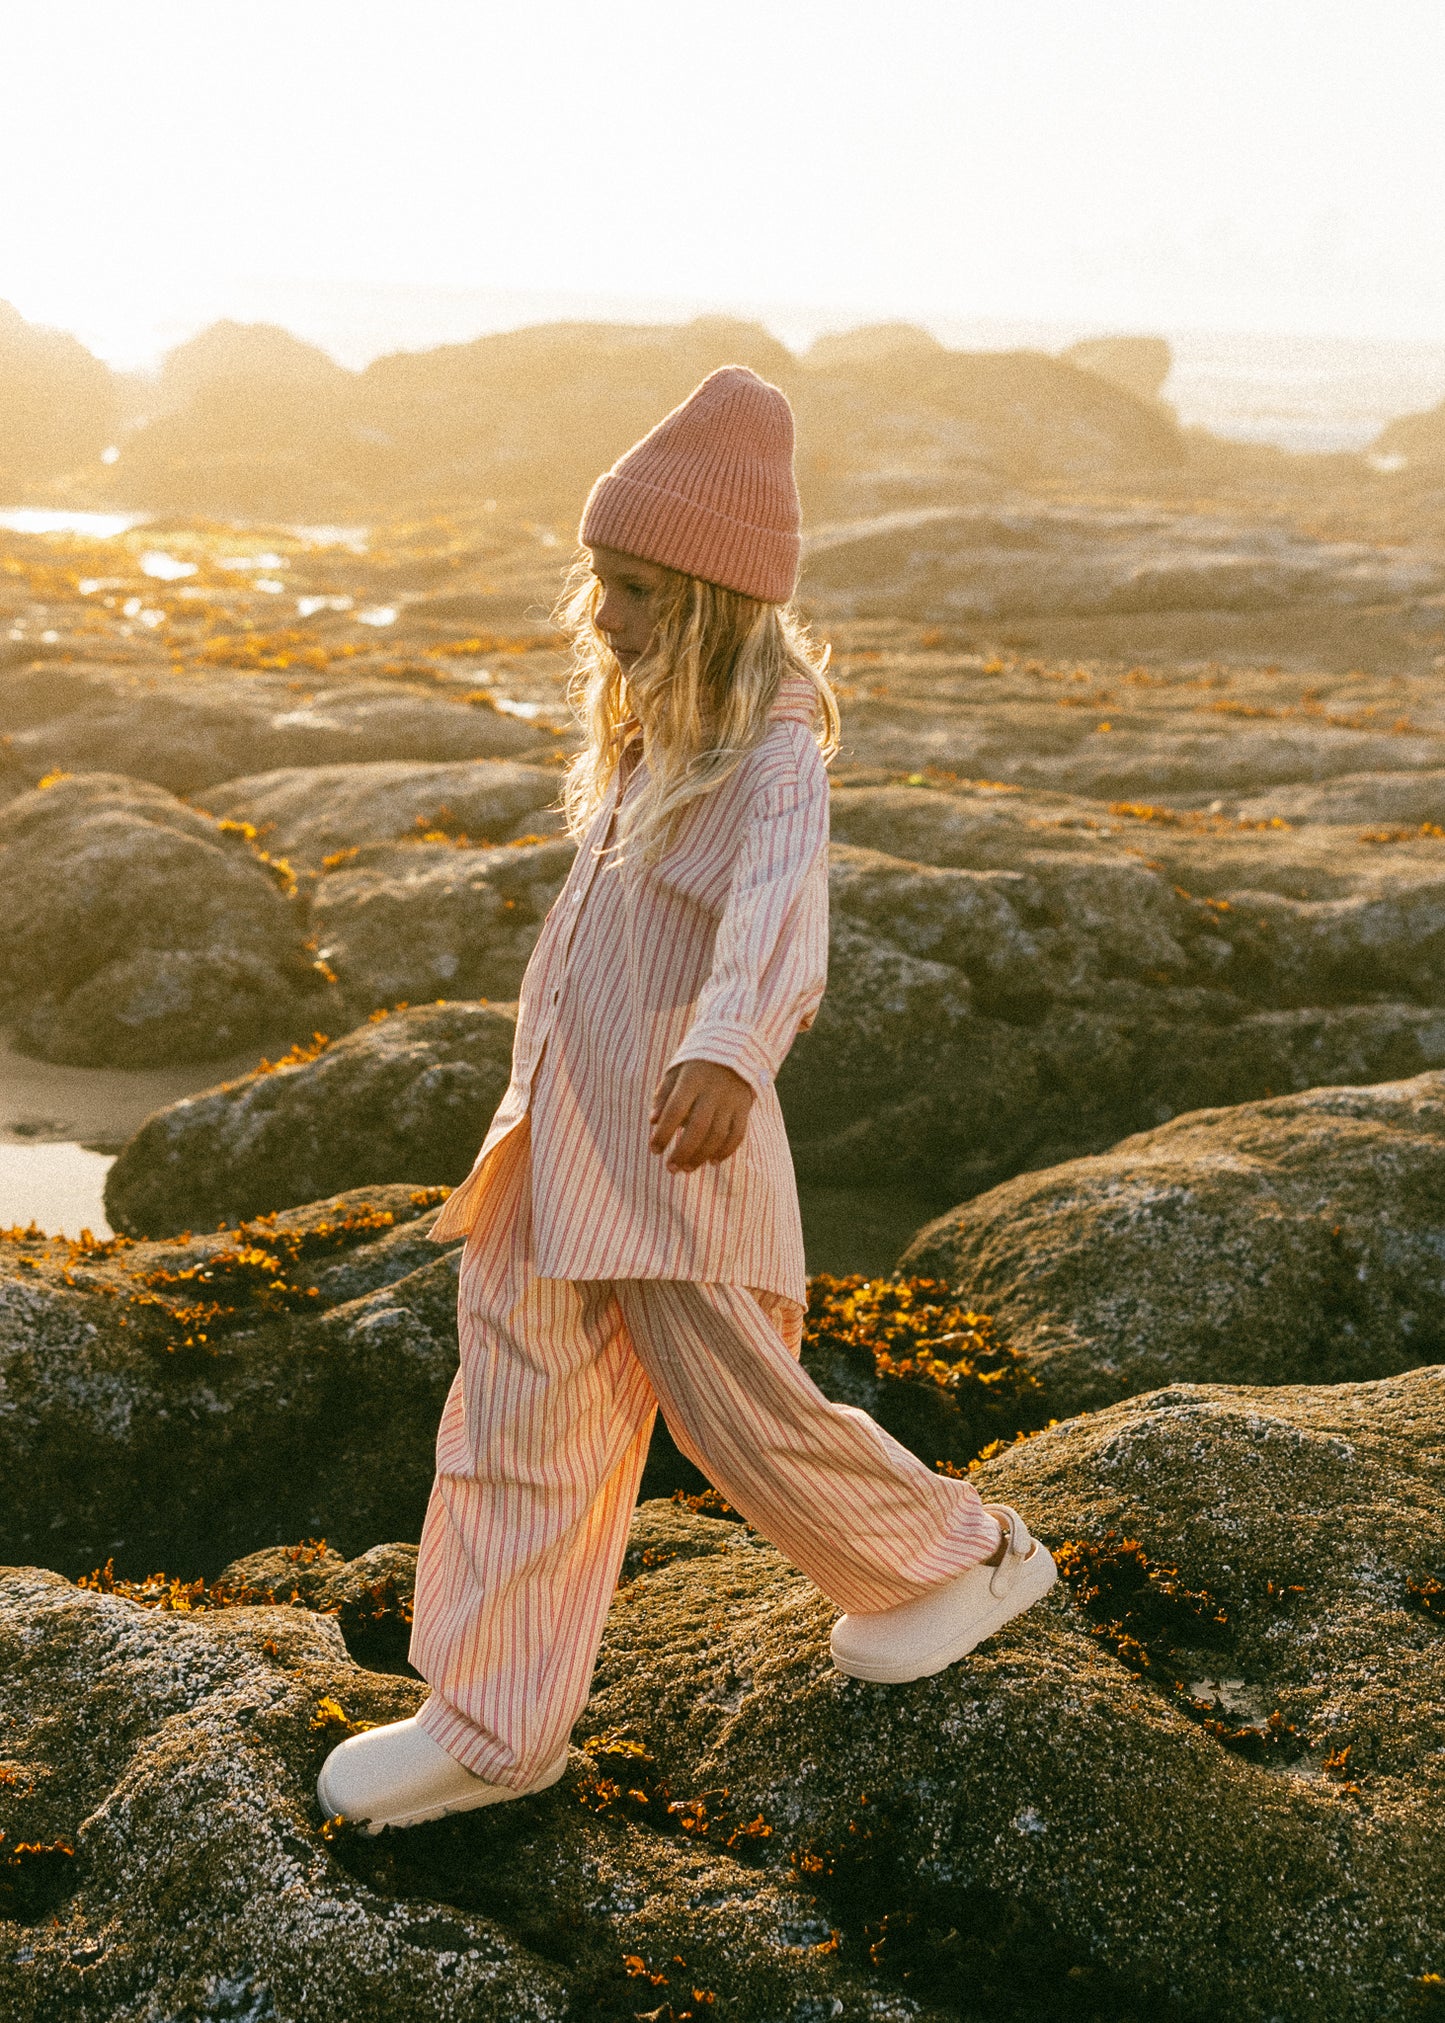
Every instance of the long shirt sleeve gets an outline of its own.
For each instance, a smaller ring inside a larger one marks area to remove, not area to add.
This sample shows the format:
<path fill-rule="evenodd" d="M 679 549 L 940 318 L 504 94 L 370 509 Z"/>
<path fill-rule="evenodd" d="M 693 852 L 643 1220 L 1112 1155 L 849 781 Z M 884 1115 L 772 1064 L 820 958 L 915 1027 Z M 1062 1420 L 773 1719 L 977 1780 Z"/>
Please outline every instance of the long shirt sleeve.
<path fill-rule="evenodd" d="M 826 986 L 828 943 L 828 894 L 826 864 L 828 833 L 828 781 L 816 743 L 805 733 L 798 739 L 799 763 L 789 776 L 760 786 L 752 804 L 725 905 L 717 928 L 711 971 L 699 995 L 693 1023 L 667 1065 L 705 1059 L 734 1069 L 759 1096 L 773 1081 L 798 1032 L 812 1023 Z"/>

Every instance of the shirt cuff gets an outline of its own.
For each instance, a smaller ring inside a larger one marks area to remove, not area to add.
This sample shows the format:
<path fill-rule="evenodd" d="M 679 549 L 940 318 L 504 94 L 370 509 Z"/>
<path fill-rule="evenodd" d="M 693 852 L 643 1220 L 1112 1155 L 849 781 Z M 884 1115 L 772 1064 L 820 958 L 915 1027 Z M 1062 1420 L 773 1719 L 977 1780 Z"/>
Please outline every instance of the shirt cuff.
<path fill-rule="evenodd" d="M 773 1082 L 772 1066 L 755 1033 L 745 1028 L 710 1025 L 689 1032 L 668 1062 L 668 1069 L 691 1060 L 707 1061 L 730 1068 L 749 1084 L 756 1098 L 762 1096 Z"/>

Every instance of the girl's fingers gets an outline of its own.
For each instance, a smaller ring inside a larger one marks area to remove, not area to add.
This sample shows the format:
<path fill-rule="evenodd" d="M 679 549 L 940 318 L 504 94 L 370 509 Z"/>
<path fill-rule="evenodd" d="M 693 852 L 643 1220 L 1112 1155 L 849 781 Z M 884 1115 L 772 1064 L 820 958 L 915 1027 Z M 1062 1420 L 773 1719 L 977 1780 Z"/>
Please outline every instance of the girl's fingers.
<path fill-rule="evenodd" d="M 669 1070 L 659 1083 L 651 1111 L 650 1149 L 664 1156 L 669 1170 L 688 1173 L 704 1163 L 719 1163 L 732 1155 L 742 1143 L 751 1105 L 732 1088 L 719 1086 L 716 1080 L 697 1089 L 697 1078 L 681 1068 Z"/>
<path fill-rule="evenodd" d="M 675 1084 L 656 1111 L 650 1142 L 652 1149 L 658 1152 L 664 1151 L 675 1133 L 684 1125 L 689 1116 L 696 1108 L 696 1103 L 679 1094 Z"/>
<path fill-rule="evenodd" d="M 706 1099 L 698 1099 L 692 1104 L 682 1125 L 671 1145 L 668 1155 L 668 1165 L 674 1171 L 691 1171 L 701 1162 L 710 1133 L 712 1110 Z"/>
<path fill-rule="evenodd" d="M 654 1124 L 658 1122 L 664 1107 L 675 1087 L 681 1071 L 680 1067 L 674 1067 L 667 1070 L 660 1079 L 655 1090 L 651 1106 L 649 1121 Z"/>
<path fill-rule="evenodd" d="M 710 1134 L 710 1118 L 705 1106 L 695 1105 L 673 1146 L 669 1162 L 674 1170 L 691 1171 L 704 1161 Z"/>
<path fill-rule="evenodd" d="M 730 1104 L 720 1102 L 714 1107 L 701 1102 L 694 1107 L 685 1129 L 674 1146 L 668 1162 L 673 1171 L 690 1171 L 705 1163 L 720 1163 L 738 1149 L 743 1137 L 743 1122 Z"/>

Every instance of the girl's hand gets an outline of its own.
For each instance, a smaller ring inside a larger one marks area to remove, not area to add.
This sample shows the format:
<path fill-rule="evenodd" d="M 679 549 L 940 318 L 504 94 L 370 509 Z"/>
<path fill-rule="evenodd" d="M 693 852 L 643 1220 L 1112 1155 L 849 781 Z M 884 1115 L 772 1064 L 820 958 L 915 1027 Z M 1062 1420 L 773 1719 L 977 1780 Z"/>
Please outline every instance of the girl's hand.
<path fill-rule="evenodd" d="M 743 1142 L 754 1095 L 749 1083 L 727 1066 L 702 1060 L 691 1060 L 669 1069 L 658 1083 L 651 1111 L 650 1150 L 663 1155 L 669 1172 L 691 1172 L 703 1163 L 720 1163 L 730 1157 Z"/>

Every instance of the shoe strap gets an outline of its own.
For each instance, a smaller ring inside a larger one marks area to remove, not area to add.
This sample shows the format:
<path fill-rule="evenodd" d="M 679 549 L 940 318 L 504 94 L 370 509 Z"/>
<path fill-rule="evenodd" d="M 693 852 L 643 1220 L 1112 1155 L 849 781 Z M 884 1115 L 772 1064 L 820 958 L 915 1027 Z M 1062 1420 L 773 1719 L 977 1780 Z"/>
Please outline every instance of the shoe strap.
<path fill-rule="evenodd" d="M 1010 1505 L 990 1504 L 985 1506 L 998 1523 L 1006 1538 L 1006 1548 L 1003 1560 L 990 1571 L 989 1591 L 997 1597 L 1002 1595 L 1008 1583 L 1012 1562 L 1027 1557 L 1033 1542 L 1027 1527 L 1018 1513 Z"/>

